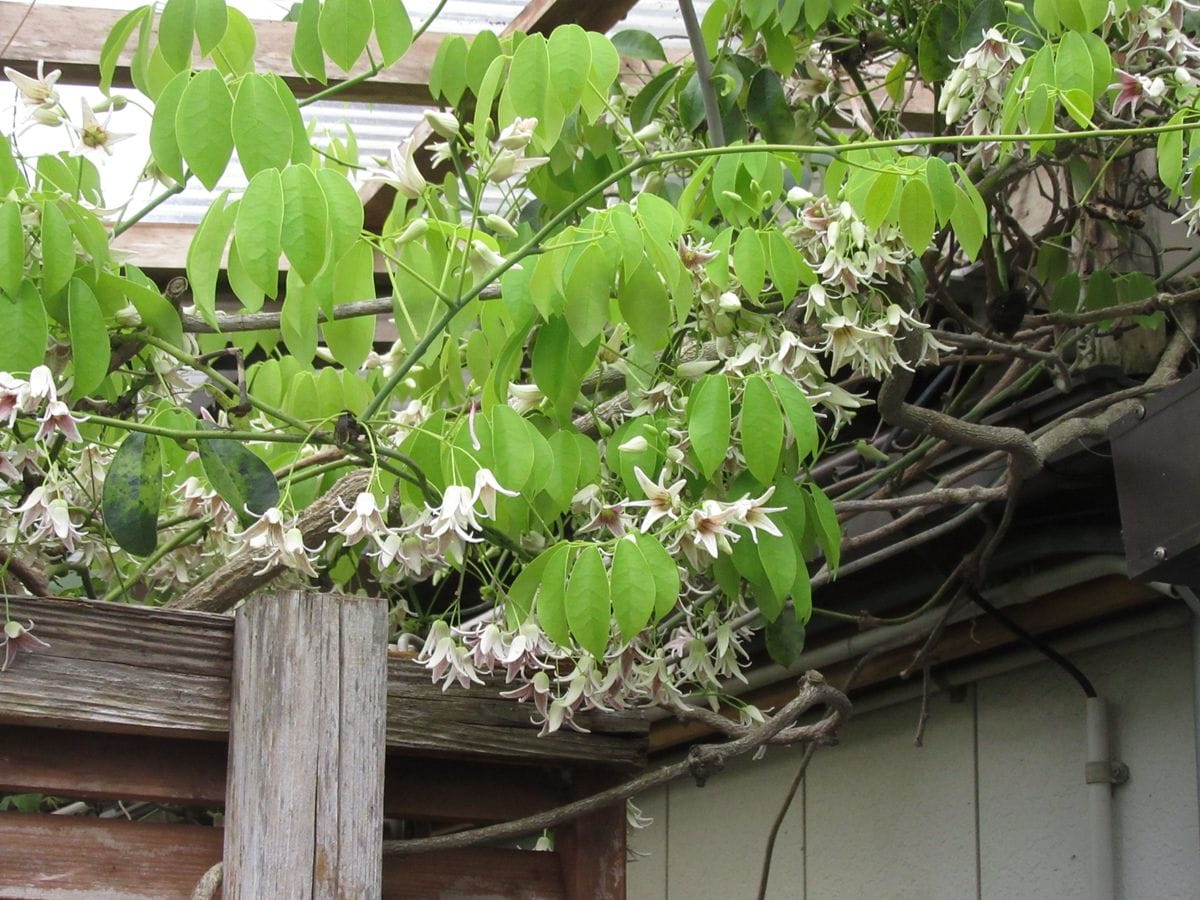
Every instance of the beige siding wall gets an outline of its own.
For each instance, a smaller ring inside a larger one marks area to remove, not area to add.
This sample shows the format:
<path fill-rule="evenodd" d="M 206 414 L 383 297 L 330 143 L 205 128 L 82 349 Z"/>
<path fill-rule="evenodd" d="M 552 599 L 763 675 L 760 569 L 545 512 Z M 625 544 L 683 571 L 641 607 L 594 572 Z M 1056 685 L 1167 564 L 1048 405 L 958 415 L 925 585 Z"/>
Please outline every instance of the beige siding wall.
<path fill-rule="evenodd" d="M 1038 664 L 973 684 L 959 703 L 935 696 L 923 749 L 912 744 L 920 704 L 908 700 L 853 719 L 840 746 L 820 751 L 786 819 L 775 852 L 768 896 L 775 898 L 1084 898 L 1088 897 L 1087 804 L 1084 782 L 1084 705 L 1081 690 L 1055 666 Z M 1200 897 L 1200 836 L 1193 739 L 1191 635 L 1186 624 L 1071 655 L 1110 703 L 1115 755 L 1131 767 L 1131 780 L 1115 792 L 1118 896 L 1130 900 Z M 801 756 L 797 750 L 772 750 L 762 761 L 741 760 L 702 789 L 680 781 L 641 799 L 641 808 L 656 822 L 631 840 L 634 849 L 647 854 L 630 864 L 630 897 L 636 900 L 754 897 L 765 839 Z"/>

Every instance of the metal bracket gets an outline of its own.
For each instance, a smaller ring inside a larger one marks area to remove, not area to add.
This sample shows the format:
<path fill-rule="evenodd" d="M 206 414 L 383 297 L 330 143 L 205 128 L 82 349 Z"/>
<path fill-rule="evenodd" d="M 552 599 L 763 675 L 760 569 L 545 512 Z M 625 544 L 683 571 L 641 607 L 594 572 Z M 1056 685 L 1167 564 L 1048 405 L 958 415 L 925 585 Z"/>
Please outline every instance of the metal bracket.
<path fill-rule="evenodd" d="M 1128 766 L 1124 763 L 1108 761 L 1097 761 L 1085 763 L 1085 779 L 1087 784 L 1105 783 L 1116 785 L 1124 784 L 1129 780 L 1130 774 Z"/>

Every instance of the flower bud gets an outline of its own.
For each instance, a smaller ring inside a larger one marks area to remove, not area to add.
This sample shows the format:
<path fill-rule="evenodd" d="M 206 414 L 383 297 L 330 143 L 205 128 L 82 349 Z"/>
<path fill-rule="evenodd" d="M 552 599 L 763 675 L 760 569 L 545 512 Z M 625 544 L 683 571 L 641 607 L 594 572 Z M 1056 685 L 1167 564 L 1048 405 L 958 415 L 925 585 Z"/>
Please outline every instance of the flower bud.
<path fill-rule="evenodd" d="M 426 219 L 422 218 L 418 218 L 409 223 L 401 233 L 394 239 L 397 246 L 402 245 L 422 237 L 427 233 L 429 225 Z"/>
<path fill-rule="evenodd" d="M 721 294 L 718 300 L 718 306 L 721 311 L 725 313 L 734 313 L 742 310 L 742 305 L 737 295 L 732 292 L 728 291 Z"/>
<path fill-rule="evenodd" d="M 635 140 L 645 143 L 653 141 L 660 137 L 663 131 L 663 124 L 659 121 L 654 121 L 635 132 L 633 136 Z"/>
<path fill-rule="evenodd" d="M 485 216 L 483 220 L 486 225 L 498 236 L 509 239 L 516 238 L 518 234 L 517 230 L 505 218 L 493 213 Z"/>
<path fill-rule="evenodd" d="M 451 113 L 439 110 L 429 109 L 424 112 L 424 119 L 435 133 L 444 138 L 451 139 L 458 135 L 460 127 L 459 120 Z"/>
<path fill-rule="evenodd" d="M 635 453 L 639 453 L 648 449 L 649 445 L 647 439 L 641 434 L 631 438 L 618 446 L 618 450 L 622 452 Z"/>

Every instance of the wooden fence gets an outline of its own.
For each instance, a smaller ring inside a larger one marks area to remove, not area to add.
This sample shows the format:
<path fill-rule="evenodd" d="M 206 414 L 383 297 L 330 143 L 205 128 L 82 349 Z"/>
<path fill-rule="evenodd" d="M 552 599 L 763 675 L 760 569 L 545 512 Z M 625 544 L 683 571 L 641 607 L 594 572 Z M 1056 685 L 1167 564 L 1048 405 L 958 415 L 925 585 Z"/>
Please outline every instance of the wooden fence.
<path fill-rule="evenodd" d="M 539 852 L 493 847 L 381 859 L 383 819 L 398 819 L 439 830 L 508 820 L 547 809 L 604 787 L 645 763 L 647 723 L 635 715 L 584 716 L 588 734 L 565 731 L 540 739 L 529 721 L 529 707 L 499 697 L 500 686 L 439 689 L 420 666 L 386 648 L 383 602 L 294 592 L 255 598 L 232 617 L 83 601 L 9 599 L 9 612 L 49 645 L 18 656 L 0 677 L 0 793 L 38 793 L 67 798 L 137 801 L 225 810 L 224 828 L 17 812 L 0 812 L 0 897 L 187 897 L 211 865 L 223 860 L 226 897 L 624 897 L 624 806 L 614 807 L 557 830 L 557 851 Z"/>

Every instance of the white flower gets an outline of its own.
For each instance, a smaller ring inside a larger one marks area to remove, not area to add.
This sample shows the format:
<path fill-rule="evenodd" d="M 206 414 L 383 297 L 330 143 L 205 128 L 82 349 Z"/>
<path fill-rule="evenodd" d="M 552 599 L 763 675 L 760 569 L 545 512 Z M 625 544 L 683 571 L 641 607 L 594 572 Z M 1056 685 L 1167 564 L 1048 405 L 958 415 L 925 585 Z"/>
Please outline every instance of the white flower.
<path fill-rule="evenodd" d="M 119 134 L 109 131 L 108 124 L 111 118 L 111 112 L 102 125 L 85 99 L 82 104 L 82 125 L 79 131 L 80 137 L 79 142 L 71 152 L 75 156 L 98 150 L 107 155 L 112 156 L 111 146 L 134 135 L 128 133 Z"/>
<path fill-rule="evenodd" d="M 478 278 L 482 278 L 492 271 L 504 264 L 505 260 L 502 256 L 483 241 L 475 238 L 471 243 L 468 253 L 468 262 L 473 274 Z M 516 264 L 510 268 L 521 269 L 520 264 Z"/>
<path fill-rule="evenodd" d="M 28 382 L 13 376 L 7 372 L 0 371 L 0 420 L 7 419 L 7 427 L 12 427 L 19 412 L 23 412 L 29 396 L 30 386 Z"/>
<path fill-rule="evenodd" d="M 46 365 L 39 365 L 32 370 L 28 384 L 28 404 L 23 411 L 31 413 L 40 407 L 43 401 L 53 402 L 58 398 L 51 370 Z"/>
<path fill-rule="evenodd" d="M 402 196 L 408 199 L 415 199 L 421 195 L 427 186 L 426 180 L 418 168 L 414 157 L 416 146 L 411 139 L 393 148 L 385 164 L 373 168 L 368 171 L 367 181 L 389 184 Z"/>
<path fill-rule="evenodd" d="M 37 78 L 32 78 L 10 67 L 4 67 L 4 74 L 16 87 L 21 95 L 23 104 L 37 107 L 57 105 L 59 99 L 54 87 L 62 72 L 56 69 L 44 75 L 44 60 L 39 60 L 37 64 Z"/>
<path fill-rule="evenodd" d="M 731 541 L 737 541 L 737 535 L 729 529 L 728 525 L 738 511 L 733 505 L 726 505 L 714 500 L 705 500 L 700 507 L 692 512 L 682 530 L 679 544 L 684 554 L 698 570 L 704 567 L 705 561 L 702 553 L 713 559 L 717 558 L 721 552 L 731 552 Z"/>
<path fill-rule="evenodd" d="M 487 176 L 490 181 L 498 184 L 520 176 L 548 162 L 549 157 L 526 157 L 516 151 L 507 149 L 501 151 L 493 160 L 487 171 Z"/>
<path fill-rule="evenodd" d="M 472 503 L 481 502 L 487 518 L 494 519 L 496 512 L 496 494 L 499 493 L 511 497 L 519 496 L 519 492 L 506 489 L 499 484 L 493 472 L 486 468 L 481 468 L 476 473 L 472 498 Z"/>
<path fill-rule="evenodd" d="M 624 505 L 632 507 L 644 506 L 648 508 L 640 528 L 641 532 L 647 532 L 651 526 L 661 518 L 666 518 L 672 521 L 677 519 L 680 506 L 680 494 L 686 483 L 686 479 L 679 479 L 668 487 L 663 485 L 661 474 L 659 483 L 650 480 L 640 467 L 634 466 L 634 474 L 647 499 L 639 501 L 627 501 Z"/>
<path fill-rule="evenodd" d="M 782 537 L 782 533 L 766 514 L 776 512 L 785 511 L 787 507 L 766 507 L 765 503 L 774 494 L 775 488 L 773 484 L 758 498 L 750 499 L 748 494 L 734 503 L 735 514 L 731 521 L 735 524 L 742 525 L 750 530 L 752 539 L 757 543 L 759 529 L 776 537 Z"/>
<path fill-rule="evenodd" d="M 524 118 L 518 117 L 509 125 L 501 131 L 497 139 L 496 143 L 505 149 L 515 151 L 524 149 L 530 142 L 538 123 L 537 117 Z"/>
<path fill-rule="evenodd" d="M 472 683 L 483 684 L 476 672 L 467 650 L 454 639 L 449 625 L 443 620 L 439 619 L 433 623 L 424 645 L 416 660 L 431 671 L 434 683 L 444 678 L 443 692 L 456 680 L 464 689 Z"/>
<path fill-rule="evenodd" d="M 18 652 L 32 652 L 37 646 L 48 647 L 48 643 L 33 635 L 34 624 L 31 620 L 26 626 L 15 620 L 7 620 L 0 632 L 0 643 L 4 648 L 4 657 L 3 662 L 0 666 L 0 673 L 5 672 Z"/>
<path fill-rule="evenodd" d="M 347 509 L 347 514 L 343 519 L 332 527 L 331 531 L 345 535 L 345 545 L 354 545 L 366 537 L 386 533 L 388 529 L 383 517 L 387 510 L 387 500 L 380 508 L 373 493 L 365 490 L 356 497 L 353 507 L 348 509 L 343 505 L 343 509 Z"/>
<path fill-rule="evenodd" d="M 618 446 L 618 451 L 629 453 L 640 453 L 648 449 L 649 444 L 645 436 L 639 434 L 627 440 Z"/>
<path fill-rule="evenodd" d="M 429 523 L 429 535 L 436 538 L 451 533 L 468 542 L 477 542 L 482 539 L 477 534 L 481 529 L 474 508 L 476 496 L 472 489 L 461 485 L 449 485 L 444 491 L 441 505 L 432 511 Z"/>
<path fill-rule="evenodd" d="M 545 394 L 535 385 L 518 384 L 510 382 L 508 388 L 508 405 L 518 413 L 523 414 L 538 409 L 545 399 Z"/>
<path fill-rule="evenodd" d="M 297 570 L 310 577 L 317 577 L 309 557 L 324 548 L 324 543 L 314 548 L 305 547 L 302 532 L 293 524 L 288 526 L 279 508 L 271 507 L 266 510 L 258 520 L 242 532 L 232 536 L 241 540 L 253 551 L 252 558 L 262 566 L 255 574 L 263 574 L 278 564 Z"/>
<path fill-rule="evenodd" d="M 58 399 L 47 404 L 45 411 L 39 420 L 39 428 L 35 436 L 36 440 L 46 440 L 57 434 L 61 434 L 67 439 L 74 442 L 78 442 L 82 440 L 78 427 L 79 420 L 72 416 L 66 404 Z"/>

